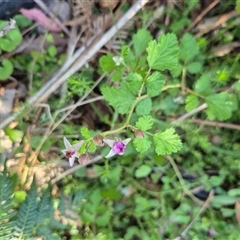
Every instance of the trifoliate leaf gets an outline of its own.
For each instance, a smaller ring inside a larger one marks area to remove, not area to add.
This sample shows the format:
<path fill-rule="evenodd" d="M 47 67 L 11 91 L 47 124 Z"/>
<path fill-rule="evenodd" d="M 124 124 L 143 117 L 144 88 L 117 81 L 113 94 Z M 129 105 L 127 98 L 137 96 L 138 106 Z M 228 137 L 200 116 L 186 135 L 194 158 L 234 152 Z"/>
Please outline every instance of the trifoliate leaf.
<path fill-rule="evenodd" d="M 90 132 L 88 128 L 86 127 L 81 127 L 80 132 L 83 137 L 87 139 L 91 138 Z"/>
<path fill-rule="evenodd" d="M 133 142 L 134 145 L 137 152 L 142 153 L 146 152 L 150 147 L 151 145 L 151 141 L 150 141 L 148 136 L 146 135 L 145 134 L 143 138 L 135 138 Z"/>
<path fill-rule="evenodd" d="M 188 62 L 194 58 L 199 52 L 199 47 L 196 40 L 191 34 L 187 33 L 185 34 L 184 34 L 180 42 L 181 42 L 180 46 L 180 59 L 181 59 Z"/>
<path fill-rule="evenodd" d="M 198 97 L 196 95 L 192 94 L 191 94 L 189 95 L 188 95 L 185 101 L 186 101 L 186 105 L 185 108 L 187 112 L 189 112 L 196 108 L 199 104 Z"/>
<path fill-rule="evenodd" d="M 144 131 L 152 129 L 153 122 L 153 118 L 149 115 L 144 115 L 146 116 L 141 116 L 136 123 L 136 127 L 141 130 Z"/>
<path fill-rule="evenodd" d="M 148 115 L 152 109 L 152 102 L 151 98 L 147 98 L 142 100 L 141 100 L 136 107 L 136 113 L 139 115 Z"/>
<path fill-rule="evenodd" d="M 135 175 L 135 177 L 138 178 L 146 177 L 151 171 L 151 167 L 150 167 L 147 165 L 142 165 L 136 170 Z"/>
<path fill-rule="evenodd" d="M 152 37 L 149 31 L 145 29 L 139 29 L 137 33 L 133 35 L 133 48 L 136 55 L 136 57 L 137 57 L 146 50 L 148 44 L 152 39 Z"/>
<path fill-rule="evenodd" d="M 135 98 L 125 85 L 122 85 L 121 88 L 117 89 L 114 87 L 109 87 L 107 86 L 102 88 L 101 91 L 106 101 L 117 110 L 122 114 L 126 114 L 130 109 L 135 99 Z"/>
<path fill-rule="evenodd" d="M 213 94 L 206 97 L 206 102 L 208 106 L 207 109 L 207 114 L 209 119 L 211 120 L 216 119 L 221 120 L 219 121 L 225 120 L 230 118 L 232 114 L 232 108 L 233 104 L 229 99 L 229 97 L 227 93 L 225 92 L 223 92 L 219 94 Z"/>
<path fill-rule="evenodd" d="M 179 48 L 177 40 L 176 35 L 172 33 L 167 33 L 169 34 L 163 35 L 159 38 L 158 42 L 155 40 L 150 41 L 147 48 L 147 54 L 148 52 L 147 60 L 150 68 L 161 71 L 167 69 L 171 70 L 172 69 L 178 65 L 178 62 Z"/>
<path fill-rule="evenodd" d="M 113 56 L 112 54 L 108 54 L 103 56 L 102 56 L 99 61 L 100 66 L 104 72 L 110 72 L 117 67 L 116 66 L 116 65 L 114 61 L 113 60 Z"/>
<path fill-rule="evenodd" d="M 186 68 L 189 73 L 194 74 L 198 73 L 200 72 L 202 67 L 202 63 L 200 62 L 193 62 L 189 64 L 188 64 Z"/>
<path fill-rule="evenodd" d="M 147 93 L 149 97 L 153 97 L 158 96 L 161 91 L 162 91 L 162 88 L 165 84 L 165 77 L 160 73 L 156 71 L 148 77 L 146 81 Z"/>
<path fill-rule="evenodd" d="M 156 146 L 155 150 L 158 155 L 168 155 L 172 153 L 174 153 L 181 149 L 182 145 L 182 143 L 179 136 L 176 133 L 175 135 L 175 131 L 173 128 L 169 128 L 163 132 L 161 132 L 154 134 L 153 139 L 154 137 L 155 148 Z"/>
<path fill-rule="evenodd" d="M 128 89 L 133 95 L 137 96 L 142 84 L 142 76 L 140 74 L 136 73 L 129 73 L 125 79 L 124 84 L 125 86 L 125 83 Z"/>

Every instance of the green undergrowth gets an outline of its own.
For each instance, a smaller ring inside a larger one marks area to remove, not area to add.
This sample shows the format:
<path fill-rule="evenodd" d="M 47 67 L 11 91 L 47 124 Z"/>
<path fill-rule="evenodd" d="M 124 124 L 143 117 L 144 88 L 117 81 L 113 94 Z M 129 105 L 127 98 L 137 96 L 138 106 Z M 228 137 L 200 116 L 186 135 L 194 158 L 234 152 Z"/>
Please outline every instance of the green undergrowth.
<path fill-rule="evenodd" d="M 47 153 L 52 146 L 59 147 L 59 157 L 64 146 L 58 135 L 67 137 L 72 144 L 84 139 L 78 154 L 87 154 L 90 158 L 101 154 L 102 160 L 94 164 L 79 169 L 61 180 L 57 196 L 51 193 L 50 188 L 38 193 L 34 182 L 29 192 L 19 190 L 14 178 L 5 173 L 0 176 L 1 185 L 0 192 L 0 239 L 6 239 L 13 235 L 17 239 L 28 239 L 41 236 L 45 239 L 92 239 L 122 239 L 126 240 L 139 239 L 173 239 L 181 235 L 188 226 L 190 227 L 183 239 L 239 239 L 239 226 L 238 228 L 240 192 L 239 188 L 240 164 L 239 110 L 240 96 L 240 67 L 238 49 L 223 56 L 216 55 L 212 48 L 240 40 L 239 28 L 233 20 L 228 21 L 224 27 L 197 38 L 191 32 L 182 33 L 191 24 L 189 13 L 199 7 L 197 1 L 185 1 L 184 9 L 176 7 L 169 12 L 172 21 L 168 28 L 160 22 L 156 22 L 157 28 L 163 29 L 165 33 L 156 36 L 144 26 L 131 33 L 127 42 L 123 40 L 118 52 L 102 54 L 96 67 L 85 68 L 68 79 L 68 88 L 64 98 L 52 97 L 49 102 L 52 113 L 80 98 L 89 90 L 95 81 L 95 76 L 105 76 L 99 86 L 91 93 L 91 97 L 103 95 L 105 112 L 93 101 L 87 108 L 79 107 L 82 119 L 91 110 L 100 124 L 94 128 L 83 126 L 76 120 L 64 122 L 48 137 L 41 150 Z M 44 53 L 33 52 L 29 55 L 17 56 L 12 59 L 15 69 L 26 71 L 34 58 L 33 74 L 39 77 L 39 73 L 50 74 L 64 60 L 64 54 L 60 59 L 50 35 L 46 37 L 53 45 Z M 101 139 L 131 139 L 127 146 L 123 155 L 116 155 L 109 159 L 103 158 L 109 153 L 109 147 L 96 145 L 96 135 Z M 14 142 L 16 138 L 24 138 L 24 129 L 14 129 L 17 131 L 4 130 Z M 230 1 L 226 3 L 220 0 L 220 5 L 227 11 L 239 6 L 239 1 Z M 40 134 L 34 136 L 30 141 L 31 148 L 36 150 L 42 138 Z M 38 124 L 44 127 L 51 119 L 46 113 L 41 115 Z M 208 203 L 203 212 L 197 216 L 205 201 Z M 33 83 L 33 91 L 43 83 Z M 141 13 L 142 21 L 145 22 L 146 13 Z M 27 124 L 23 122 L 19 125 L 27 130 Z M 23 145 L 16 150 L 21 153 Z M 217 8 L 218 14 L 224 14 Z M 32 112 L 28 120 L 34 117 Z M 49 162 L 43 158 L 41 162 Z M 209 194 L 214 195 L 208 200 Z"/>

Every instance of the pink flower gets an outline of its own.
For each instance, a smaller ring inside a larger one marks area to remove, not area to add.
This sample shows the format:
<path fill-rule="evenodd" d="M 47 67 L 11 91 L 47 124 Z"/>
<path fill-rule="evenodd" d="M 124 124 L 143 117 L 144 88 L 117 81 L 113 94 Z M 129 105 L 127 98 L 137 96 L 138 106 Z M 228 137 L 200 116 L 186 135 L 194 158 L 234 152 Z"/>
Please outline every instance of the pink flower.
<path fill-rule="evenodd" d="M 122 141 L 120 140 L 117 140 L 103 139 L 103 142 L 110 146 L 111 148 L 111 149 L 107 156 L 105 157 L 108 158 L 109 158 L 117 154 L 118 155 L 123 155 L 125 151 L 126 146 L 131 140 L 131 138 L 128 138 Z"/>
<path fill-rule="evenodd" d="M 83 140 L 73 145 L 71 145 L 69 141 L 68 141 L 66 137 L 64 137 L 64 141 L 65 149 L 63 150 L 62 151 L 65 156 L 65 157 L 69 159 L 69 163 L 71 167 L 73 166 L 75 159 L 75 158 L 79 158 L 80 156 L 80 154 L 78 152 L 79 149 L 82 145 L 84 141 Z"/>

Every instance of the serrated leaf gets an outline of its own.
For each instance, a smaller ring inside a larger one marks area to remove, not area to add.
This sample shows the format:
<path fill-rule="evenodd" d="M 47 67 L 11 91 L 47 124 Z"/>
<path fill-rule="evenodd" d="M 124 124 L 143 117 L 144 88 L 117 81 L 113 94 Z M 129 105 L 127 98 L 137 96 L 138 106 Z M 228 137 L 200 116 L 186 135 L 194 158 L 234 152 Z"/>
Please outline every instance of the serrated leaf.
<path fill-rule="evenodd" d="M 90 132 L 88 128 L 86 127 L 81 127 L 80 131 L 82 136 L 87 139 L 91 138 Z"/>
<path fill-rule="evenodd" d="M 181 149 L 182 145 L 179 135 L 176 134 L 174 129 L 173 128 L 169 128 L 163 132 L 161 132 L 154 134 L 153 139 L 154 137 L 155 148 L 156 146 L 155 150 L 158 155 L 168 155 L 172 153 L 174 153 Z"/>
<path fill-rule="evenodd" d="M 133 142 L 134 145 L 137 152 L 142 153 L 146 152 L 150 147 L 151 145 L 151 141 L 150 141 L 148 136 L 146 135 L 145 134 L 143 138 L 135 138 Z"/>
<path fill-rule="evenodd" d="M 150 41 L 147 48 L 147 54 L 148 52 L 147 60 L 150 68 L 161 71 L 168 69 L 170 70 L 174 68 L 178 65 L 178 62 L 179 48 L 177 40 L 176 35 L 172 33 L 167 33 L 169 34 L 163 35 L 159 38 L 158 42 L 155 40 Z"/>
<path fill-rule="evenodd" d="M 159 95 L 162 90 L 162 88 L 165 84 L 165 77 L 160 73 L 156 71 L 148 77 L 146 81 L 147 93 L 149 97 L 154 97 Z"/>
<path fill-rule="evenodd" d="M 132 40 L 133 38 L 133 48 L 136 55 L 136 57 L 137 57 L 143 53 L 146 49 L 149 42 L 150 41 L 152 40 L 152 37 L 149 31 L 145 29 L 139 29 L 135 35 L 134 33 Z"/>
<path fill-rule="evenodd" d="M 151 98 L 148 98 L 141 100 L 136 107 L 136 113 L 139 115 L 147 115 L 151 112 L 152 108 L 152 102 Z"/>
<path fill-rule="evenodd" d="M 114 61 L 113 60 L 113 56 L 112 54 L 109 54 L 102 56 L 99 61 L 100 66 L 104 72 L 110 72 L 116 68 L 116 65 Z"/>
<path fill-rule="evenodd" d="M 206 98 L 206 102 L 208 106 L 207 109 L 207 114 L 209 119 L 211 120 L 216 119 L 221 120 L 219 121 L 225 120 L 230 118 L 232 114 L 232 108 L 233 104 L 229 99 L 229 97 L 227 93 L 225 92 L 223 92 L 219 94 L 213 94 L 207 97 Z"/>
<path fill-rule="evenodd" d="M 186 68 L 189 73 L 194 74 L 199 73 L 201 71 L 202 67 L 202 63 L 200 62 L 193 62 L 189 64 L 188 64 Z"/>
<path fill-rule="evenodd" d="M 181 42 L 180 53 L 180 57 L 183 61 L 187 61 L 188 62 L 194 58 L 199 52 L 199 47 L 196 40 L 191 34 L 187 33 L 185 34 L 184 34 L 180 42 Z"/>
<path fill-rule="evenodd" d="M 189 112 L 196 108 L 199 104 L 199 101 L 197 96 L 193 94 L 189 94 L 191 95 L 188 95 L 185 101 L 186 103 L 185 108 L 187 112 Z"/>
<path fill-rule="evenodd" d="M 153 122 L 153 118 L 149 115 L 144 115 L 146 116 L 141 116 L 136 123 L 136 127 L 141 130 L 144 131 L 152 129 Z"/>
<path fill-rule="evenodd" d="M 122 85 L 121 88 L 117 89 L 114 87 L 109 87 L 107 86 L 102 88 L 101 91 L 106 101 L 117 110 L 122 114 L 126 114 L 130 109 L 135 99 L 135 98 L 125 85 Z"/>
<path fill-rule="evenodd" d="M 135 175 L 135 177 L 138 178 L 146 177 L 151 171 L 151 167 L 150 167 L 147 165 L 142 165 L 136 170 Z"/>
<path fill-rule="evenodd" d="M 137 96 L 142 84 L 142 80 L 143 80 L 141 75 L 137 73 L 130 73 L 126 76 L 125 81 L 123 84 L 128 88 L 128 89 L 132 94 L 133 95 Z"/>

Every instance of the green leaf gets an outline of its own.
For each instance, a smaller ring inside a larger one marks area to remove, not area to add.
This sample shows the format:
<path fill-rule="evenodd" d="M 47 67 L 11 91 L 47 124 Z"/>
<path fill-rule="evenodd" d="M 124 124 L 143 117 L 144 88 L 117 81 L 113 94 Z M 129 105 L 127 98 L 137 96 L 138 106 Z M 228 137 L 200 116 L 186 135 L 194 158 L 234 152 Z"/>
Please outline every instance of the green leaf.
<path fill-rule="evenodd" d="M 199 101 L 197 96 L 193 94 L 189 94 L 191 95 L 188 95 L 185 101 L 186 101 L 186 105 L 185 108 L 187 112 L 189 112 L 196 108 L 199 104 Z"/>
<path fill-rule="evenodd" d="M 193 62 L 189 64 L 188 64 L 186 68 L 189 73 L 193 74 L 200 73 L 200 72 L 202 68 L 202 63 L 200 62 Z"/>
<path fill-rule="evenodd" d="M 139 29 L 136 34 L 133 35 L 133 48 L 136 55 L 136 57 L 137 57 L 143 53 L 146 49 L 149 42 L 150 41 L 152 40 L 152 37 L 149 31 L 145 29 Z"/>
<path fill-rule="evenodd" d="M 101 57 L 99 62 L 100 66 L 104 72 L 110 72 L 116 68 L 116 65 L 112 58 L 113 58 L 113 55 L 112 54 L 108 54 L 106 55 L 105 55 Z"/>
<path fill-rule="evenodd" d="M 33 136 L 32 137 L 30 141 L 30 144 L 32 148 L 37 149 L 37 148 L 42 140 L 42 136 L 35 135 Z M 41 150 L 42 149 L 44 151 L 45 151 L 49 150 L 52 145 L 52 143 L 51 139 L 47 139 L 42 146 Z"/>
<path fill-rule="evenodd" d="M 235 6 L 236 11 L 240 14 L 240 0 L 236 0 L 236 8 Z"/>
<path fill-rule="evenodd" d="M 118 70 L 116 70 L 111 76 L 113 81 L 118 82 L 122 79 L 122 70 L 120 69 Z"/>
<path fill-rule="evenodd" d="M 154 97 L 159 95 L 162 90 L 162 88 L 165 84 L 165 76 L 160 73 L 156 71 L 148 77 L 146 81 L 147 93 L 149 97 Z"/>
<path fill-rule="evenodd" d="M 150 147 L 151 145 L 151 141 L 150 141 L 148 136 L 146 135 L 145 134 L 143 138 L 135 138 L 133 142 L 134 145 L 137 152 L 142 153 L 146 152 Z"/>
<path fill-rule="evenodd" d="M 148 115 L 144 115 L 146 116 L 141 116 L 136 123 L 136 127 L 141 130 L 144 131 L 152 129 L 153 121 L 153 120 L 152 116 Z"/>
<path fill-rule="evenodd" d="M 141 165 L 135 172 L 135 177 L 138 178 L 142 178 L 148 176 L 151 171 L 151 167 L 150 167 L 147 165 Z"/>
<path fill-rule="evenodd" d="M 117 110 L 122 114 L 125 114 L 130 110 L 135 98 L 129 90 L 128 90 L 126 85 L 122 85 L 120 89 L 116 89 L 115 87 L 109 87 L 107 86 L 102 88 L 101 91 L 106 101 Z"/>
<path fill-rule="evenodd" d="M 16 129 L 6 128 L 5 131 L 6 135 L 10 138 L 10 140 L 14 142 L 19 141 L 21 140 L 24 134 L 23 131 L 21 131 Z"/>
<path fill-rule="evenodd" d="M 178 135 L 176 133 L 175 135 L 175 130 L 173 128 L 169 128 L 163 132 L 161 132 L 154 134 L 153 139 L 154 137 L 154 141 L 156 148 L 155 150 L 158 155 L 168 155 L 172 153 L 174 153 L 181 149 L 182 145 L 182 143 Z"/>
<path fill-rule="evenodd" d="M 47 52 L 48 50 L 48 54 L 52 57 L 55 57 L 57 53 L 57 48 L 53 45 L 52 45 L 48 48 Z"/>
<path fill-rule="evenodd" d="M 152 116 L 148 115 L 147 115 L 140 117 L 136 123 L 136 127 L 143 131 L 145 131 L 151 129 L 152 129 L 153 121 L 153 120 Z"/>
<path fill-rule="evenodd" d="M 198 53 L 199 55 L 199 47 L 196 40 L 191 34 L 187 33 L 185 34 L 184 34 L 180 42 L 181 42 L 180 47 L 180 59 L 181 59 L 188 62 L 194 58 Z"/>
<path fill-rule="evenodd" d="M 92 138 L 91 137 L 90 132 L 88 128 L 86 127 L 81 127 L 80 130 L 81 135 L 86 139 Z"/>
<path fill-rule="evenodd" d="M 207 97 L 206 98 L 206 102 L 208 106 L 207 109 L 207 114 L 209 119 L 211 120 L 216 119 L 221 120 L 219 121 L 225 120 L 230 118 L 232 114 L 232 108 L 233 104 L 229 99 L 229 97 L 227 93 L 225 92 L 223 92 L 219 94 L 213 94 Z"/>
<path fill-rule="evenodd" d="M 147 98 L 142 100 L 137 104 L 136 109 L 136 113 L 139 115 L 147 115 L 151 112 L 152 108 L 152 102 L 151 98 Z"/>
<path fill-rule="evenodd" d="M 119 54 L 123 57 L 126 57 L 129 53 L 130 49 L 128 45 L 123 45 L 121 49 L 121 53 Z"/>
<path fill-rule="evenodd" d="M 130 73 L 126 76 L 125 81 L 123 84 L 129 89 L 127 90 L 133 94 L 131 95 L 133 95 L 137 96 L 142 84 L 142 76 L 140 74 L 136 73 Z"/>
<path fill-rule="evenodd" d="M 20 28 L 25 28 L 31 25 L 32 24 L 32 20 L 31 20 L 27 18 L 23 15 L 22 14 L 18 14 L 14 16 L 14 20 L 17 22 L 17 26 Z"/>
<path fill-rule="evenodd" d="M 217 195 L 219 196 L 214 196 L 214 197 L 211 201 L 211 203 L 215 205 L 215 204 L 218 205 L 231 205 L 235 203 L 235 199 L 236 198 L 225 195 Z"/>
<path fill-rule="evenodd" d="M 13 66 L 10 60 L 6 59 L 3 59 L 0 66 L 0 80 L 4 80 L 8 79 L 11 75 L 13 71 Z"/>
<path fill-rule="evenodd" d="M 0 39 L 0 48 L 5 51 L 7 52 L 11 52 L 16 49 L 19 44 L 20 44 L 22 40 L 22 36 L 20 31 L 19 30 L 17 26 L 15 29 L 13 29 L 6 34 L 6 35 L 1 38 Z M 0 21 L 0 28 L 1 30 L 4 26 L 8 25 L 8 21 Z"/>
<path fill-rule="evenodd" d="M 117 189 L 113 188 L 109 188 L 109 189 L 101 191 L 101 196 L 105 198 L 108 198 L 113 200 L 117 200 L 121 198 L 121 194 L 120 193 Z"/>
<path fill-rule="evenodd" d="M 208 95 L 212 93 L 211 82 L 210 76 L 208 74 L 204 74 L 196 81 L 195 86 L 194 88 L 197 93 L 205 95 Z"/>
<path fill-rule="evenodd" d="M 147 48 L 147 54 L 148 52 L 147 60 L 150 68 L 161 71 L 168 69 L 170 70 L 174 68 L 178 65 L 178 62 L 179 48 L 177 40 L 176 35 L 172 33 L 167 33 L 169 34 L 163 35 L 161 36 L 157 42 L 154 40 L 150 41 Z"/>

